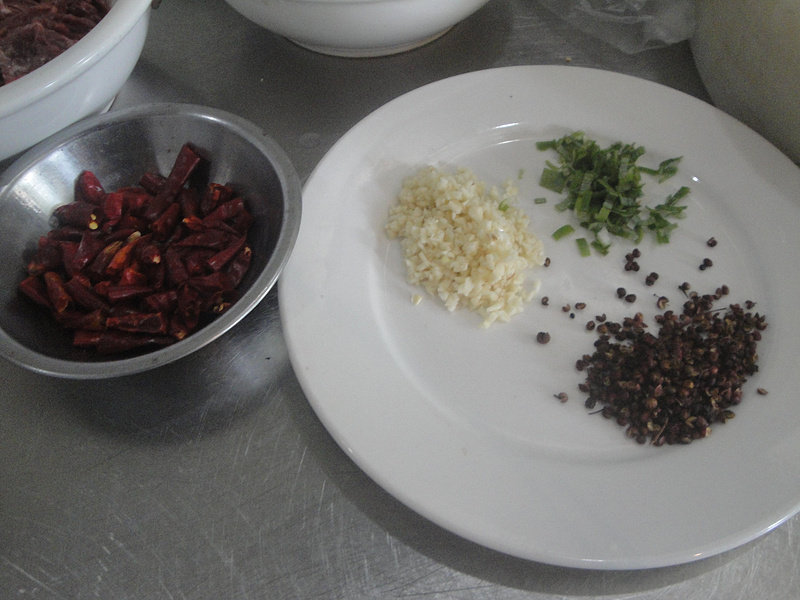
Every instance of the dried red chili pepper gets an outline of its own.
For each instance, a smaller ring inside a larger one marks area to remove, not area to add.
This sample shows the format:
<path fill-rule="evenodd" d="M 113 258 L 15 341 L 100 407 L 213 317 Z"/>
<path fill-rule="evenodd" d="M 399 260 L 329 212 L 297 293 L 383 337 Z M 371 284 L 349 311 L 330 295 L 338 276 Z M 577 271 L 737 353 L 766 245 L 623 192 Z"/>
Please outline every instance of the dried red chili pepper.
<path fill-rule="evenodd" d="M 186 188 L 180 191 L 179 202 L 181 210 L 181 214 L 184 219 L 198 216 L 200 209 L 200 202 L 196 190 Z"/>
<path fill-rule="evenodd" d="M 189 144 L 184 144 L 181 148 L 170 172 L 163 184 L 145 210 L 143 216 L 150 221 L 154 221 L 176 197 L 194 170 L 201 163 L 201 158 Z"/>
<path fill-rule="evenodd" d="M 86 275 L 79 273 L 74 276 L 70 281 L 74 281 L 75 284 L 80 284 L 89 289 L 92 289 L 92 283 L 90 279 Z"/>
<path fill-rule="evenodd" d="M 102 280 L 92 285 L 93 291 L 101 297 L 106 298 L 108 297 L 108 289 L 113 285 L 111 280 Z"/>
<path fill-rule="evenodd" d="M 139 266 L 135 263 L 125 267 L 119 278 L 119 285 L 124 286 L 148 286 L 148 278 L 144 273 L 139 270 Z"/>
<path fill-rule="evenodd" d="M 106 317 L 104 311 L 98 309 L 91 312 L 72 311 L 68 310 L 61 313 L 56 314 L 56 321 L 63 327 L 69 329 L 100 332 L 106 330 Z"/>
<path fill-rule="evenodd" d="M 145 172 L 141 177 L 139 181 L 140 186 L 151 196 L 155 196 L 163 186 L 167 178 L 158 173 L 152 172 Z"/>
<path fill-rule="evenodd" d="M 119 223 L 123 215 L 123 211 L 125 204 L 125 195 L 120 192 L 113 192 L 106 195 L 102 202 L 102 208 L 104 219 L 104 227 L 108 230 Z"/>
<path fill-rule="evenodd" d="M 105 275 L 106 269 L 116 253 L 123 245 L 123 240 L 116 240 L 106 245 L 96 256 L 94 260 L 90 263 L 86 269 L 86 273 L 96 280 L 100 279 Z"/>
<path fill-rule="evenodd" d="M 198 232 L 206 230 L 207 228 L 203 223 L 201 218 L 197 216 L 191 216 L 185 217 L 182 221 L 182 225 L 188 230 L 194 232 Z"/>
<path fill-rule="evenodd" d="M 106 325 L 108 328 L 137 333 L 146 333 L 159 334 L 167 332 L 168 322 L 163 313 L 158 312 L 154 313 L 134 313 L 106 318 Z"/>
<path fill-rule="evenodd" d="M 19 285 L 19 289 L 23 294 L 36 303 L 47 308 L 52 308 L 52 305 L 47 294 L 47 291 L 42 280 L 37 275 L 31 275 L 24 279 Z"/>
<path fill-rule="evenodd" d="M 149 223 L 142 218 L 129 213 L 124 213 L 117 227 L 131 231 L 135 230 L 140 231 L 147 231 Z"/>
<path fill-rule="evenodd" d="M 178 292 L 178 304 L 176 314 L 189 332 L 195 328 L 203 311 L 203 299 L 197 289 L 188 285 L 182 285 Z"/>
<path fill-rule="evenodd" d="M 234 290 L 232 278 L 229 274 L 221 271 L 218 271 L 211 274 L 203 276 L 191 277 L 187 280 L 187 284 L 200 291 L 206 291 L 212 294 L 219 291 L 225 292 Z"/>
<path fill-rule="evenodd" d="M 154 291 L 151 287 L 138 285 L 110 285 L 107 291 L 107 296 L 110 302 L 114 303 L 118 302 L 146 296 L 150 294 Z"/>
<path fill-rule="evenodd" d="M 206 248 L 190 248 L 185 250 L 182 255 L 184 264 L 189 277 L 201 275 L 206 272 L 206 267 L 208 259 L 214 254 L 214 250 Z"/>
<path fill-rule="evenodd" d="M 27 272 L 31 275 L 39 275 L 49 270 L 53 270 L 58 268 L 62 265 L 61 250 L 57 242 L 47 237 L 42 236 L 39 241 L 39 246 L 36 254 L 32 260 L 27 264 Z"/>
<path fill-rule="evenodd" d="M 71 298 L 64 288 L 63 278 L 57 273 L 53 271 L 49 271 L 43 274 L 46 292 L 55 313 L 59 313 L 64 312 L 71 303 Z"/>
<path fill-rule="evenodd" d="M 227 201 L 232 197 L 233 191 L 231 187 L 221 184 L 212 182 L 207 186 L 200 203 L 200 210 L 203 215 L 207 215 L 213 211 L 218 205 Z"/>
<path fill-rule="evenodd" d="M 234 258 L 244 246 L 247 238 L 243 237 L 234 238 L 228 247 L 218 252 L 209 258 L 205 263 L 214 271 L 218 271 Z"/>
<path fill-rule="evenodd" d="M 160 240 L 166 240 L 173 232 L 176 225 L 180 219 L 181 208 L 178 203 L 172 203 L 166 208 L 156 220 L 151 223 L 150 228 L 156 238 Z"/>
<path fill-rule="evenodd" d="M 226 269 L 230 276 L 234 286 L 238 288 L 238 286 L 249 269 L 252 257 L 252 251 L 249 246 L 245 246 L 228 266 Z"/>
<path fill-rule="evenodd" d="M 136 247 L 135 254 L 138 261 L 147 265 L 152 265 L 160 263 L 162 259 L 161 249 L 158 244 L 147 236 L 142 236 L 142 238 Z"/>
<path fill-rule="evenodd" d="M 254 217 L 246 209 L 230 219 L 229 226 L 235 231 L 237 235 L 242 235 L 246 236 L 254 221 Z"/>
<path fill-rule="evenodd" d="M 100 212 L 97 206 L 85 201 L 73 201 L 73 202 L 59 206 L 54 210 L 54 214 L 61 224 L 70 225 L 83 228 L 93 229 L 97 229 L 99 225 L 97 213 Z"/>
<path fill-rule="evenodd" d="M 172 313 L 177 306 L 178 298 L 177 290 L 168 290 L 167 291 L 157 292 L 146 296 L 143 300 L 144 304 L 153 312 L 161 312 L 167 314 Z"/>
<path fill-rule="evenodd" d="M 203 218 L 203 224 L 207 226 L 211 226 L 222 222 L 232 218 L 244 211 L 244 203 L 241 197 L 236 197 L 231 200 L 218 205 L 213 211 Z"/>
<path fill-rule="evenodd" d="M 236 289 L 249 267 L 252 253 L 245 239 L 253 219 L 231 187 L 211 182 L 198 189 L 186 185 L 202 160 L 197 152 L 187 144 L 181 149 L 168 176 L 145 172 L 136 185 L 107 192 L 93 172 L 83 171 L 75 182 L 75 201 L 56 208 L 58 227 L 39 239 L 35 253 L 27 263 L 28 275 L 18 286 L 21 294 L 50 311 L 60 325 L 73 331 L 73 344 L 103 353 L 121 352 L 154 345 L 163 345 L 186 338 L 194 329 L 228 309 L 237 299 Z"/>
<path fill-rule="evenodd" d="M 172 247 L 168 247 L 164 256 L 166 267 L 166 275 L 169 282 L 176 287 L 186 281 L 189 276 L 180 254 L 176 248 Z"/>
<path fill-rule="evenodd" d="M 105 246 L 104 241 L 86 230 L 82 235 L 79 243 L 74 253 L 71 257 L 69 270 L 73 273 L 78 273 L 90 263 Z"/>
<path fill-rule="evenodd" d="M 140 232 L 136 231 L 129 235 L 125 242 L 114 254 L 105 269 L 105 273 L 112 276 L 121 273 L 128 264 L 137 243 L 141 236 Z"/>
<path fill-rule="evenodd" d="M 112 304 L 108 314 L 109 317 L 119 317 L 129 315 L 139 314 L 141 311 L 137 301 L 124 301 L 118 303 Z"/>
<path fill-rule="evenodd" d="M 95 174 L 89 171 L 83 171 L 76 178 L 74 200 L 87 202 L 99 206 L 103 202 L 105 195 L 105 190 Z"/>
<path fill-rule="evenodd" d="M 79 243 L 72 241 L 59 241 L 58 244 L 61 254 L 61 263 L 68 276 L 72 276 L 78 272 L 74 266 L 75 258 L 78 251 Z"/>
<path fill-rule="evenodd" d="M 179 247 L 186 247 L 195 246 L 214 249 L 221 249 L 227 247 L 229 242 L 229 234 L 217 229 L 210 229 L 190 234 L 174 244 Z"/>
<path fill-rule="evenodd" d="M 39 244 L 40 248 L 44 243 L 48 243 L 51 241 L 79 241 L 85 232 L 84 228 L 77 227 L 69 225 L 64 225 L 56 229 L 50 230 L 47 235 L 40 238 Z"/>
<path fill-rule="evenodd" d="M 181 340 L 188 336 L 193 328 L 186 324 L 181 314 L 177 311 L 172 314 L 168 331 L 169 335 L 173 336 L 177 340 Z"/>
<path fill-rule="evenodd" d="M 152 198 L 152 196 L 145 187 L 132 186 L 121 188 L 115 192 L 121 194 L 123 198 L 123 214 L 139 215 L 144 209 Z"/>
<path fill-rule="evenodd" d="M 123 227 L 121 223 L 118 227 L 108 232 L 102 232 L 102 238 L 107 244 L 116 241 L 127 241 L 130 236 L 136 233 L 140 233 L 141 229 L 134 227 Z"/>
<path fill-rule="evenodd" d="M 79 329 L 73 332 L 73 345 L 77 347 L 90 348 L 96 348 L 99 343 L 101 332 L 94 330 L 89 330 Z"/>
<path fill-rule="evenodd" d="M 152 288 L 156 290 L 163 290 L 166 286 L 166 265 L 162 262 L 145 266 L 145 271 L 149 282 Z"/>
<path fill-rule="evenodd" d="M 128 332 L 106 331 L 101 334 L 97 349 L 100 354 L 115 354 L 132 350 L 148 346 L 165 346 L 175 342 L 170 336 L 164 336 L 132 333 Z"/>
<path fill-rule="evenodd" d="M 109 311 L 109 306 L 107 302 L 81 279 L 82 276 L 77 275 L 63 284 L 64 288 L 78 306 L 82 307 L 89 310 L 101 310 L 105 312 Z"/>
<path fill-rule="evenodd" d="M 240 213 L 236 213 L 225 220 L 216 220 L 212 218 L 207 221 L 203 219 L 203 226 L 207 229 L 217 230 L 230 235 L 237 236 L 240 234 L 234 226 L 236 219 Z"/>

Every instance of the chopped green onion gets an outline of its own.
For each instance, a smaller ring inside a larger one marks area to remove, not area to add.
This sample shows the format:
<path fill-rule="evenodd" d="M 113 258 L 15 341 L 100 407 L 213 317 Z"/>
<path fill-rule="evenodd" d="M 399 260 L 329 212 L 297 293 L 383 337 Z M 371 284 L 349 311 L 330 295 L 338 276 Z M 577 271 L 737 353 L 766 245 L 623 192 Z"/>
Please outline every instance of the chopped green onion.
<path fill-rule="evenodd" d="M 565 179 L 559 170 L 550 168 L 546 168 L 541 175 L 539 184 L 544 188 L 559 193 L 564 189 Z"/>
<path fill-rule="evenodd" d="M 574 203 L 573 209 L 575 214 L 580 218 L 590 215 L 590 210 L 592 198 L 592 189 L 585 189 L 579 193 Z"/>
<path fill-rule="evenodd" d="M 682 187 L 654 209 L 642 205 L 643 189 L 642 173 L 653 175 L 661 182 L 676 174 L 680 157 L 663 160 L 656 169 L 638 165 L 637 161 L 645 154 L 645 147 L 618 142 L 602 149 L 595 141 L 586 138 L 583 132 L 577 131 L 557 139 L 537 142 L 538 150 L 554 150 L 560 159 L 557 165 L 547 161 L 540 178 L 540 184 L 543 188 L 566 195 L 554 206 L 559 212 L 572 211 L 580 224 L 594 234 L 593 248 L 605 254 L 610 245 L 606 238 L 597 239 L 603 230 L 615 236 L 639 242 L 647 231 L 652 231 L 658 241 L 668 241 L 670 232 L 677 226 L 668 219 L 682 217 L 686 207 L 677 203 L 689 193 L 689 188 Z M 642 208 L 647 208 L 647 219 L 642 214 Z M 559 235 L 556 240 L 572 231 Z"/>
<path fill-rule="evenodd" d="M 591 252 L 589 244 L 585 238 L 581 237 L 576 239 L 576 244 L 577 244 L 580 255 L 584 257 L 589 256 Z"/>
<path fill-rule="evenodd" d="M 543 204 L 547 202 L 547 198 L 543 197 L 537 197 L 535 198 L 534 199 L 534 204 Z"/>
<path fill-rule="evenodd" d="M 563 212 L 572 208 L 572 204 L 571 199 L 567 198 L 555 205 L 555 209 L 560 212 Z"/>
<path fill-rule="evenodd" d="M 677 224 L 670 222 L 668 218 L 680 218 L 684 216 L 685 205 L 678 205 L 677 202 L 686 196 L 689 192 L 689 187 L 683 186 L 674 193 L 668 196 L 665 202 L 653 208 L 648 208 L 649 216 L 646 222 L 647 228 L 655 234 L 656 240 L 660 243 L 668 243 L 670 238 L 670 234 L 677 226 Z"/>
<path fill-rule="evenodd" d="M 610 246 L 610 244 L 601 242 L 599 239 L 595 239 L 591 242 L 591 246 L 598 252 L 603 255 L 608 254 Z"/>
<path fill-rule="evenodd" d="M 554 231 L 552 235 L 553 239 L 558 240 L 574 232 L 574 226 L 567 224 L 560 227 L 555 231 Z"/>
<path fill-rule="evenodd" d="M 690 188 L 683 186 L 674 193 L 668 197 L 668 203 L 671 204 L 685 197 L 690 193 Z"/>
<path fill-rule="evenodd" d="M 508 200 L 504 199 L 499 203 L 498 208 L 499 210 L 504 212 L 508 210 L 510 206 Z"/>
<path fill-rule="evenodd" d="M 540 141 L 536 143 L 537 150 L 543 151 L 548 149 L 552 149 L 556 148 L 557 144 L 557 140 L 550 140 L 546 141 Z"/>
<path fill-rule="evenodd" d="M 665 181 L 677 173 L 677 165 L 680 161 L 682 157 L 677 157 L 663 160 L 657 169 L 648 168 L 646 167 L 639 167 L 639 171 L 645 173 L 655 176 L 659 182 Z"/>
<path fill-rule="evenodd" d="M 594 217 L 597 223 L 606 223 L 610 215 L 611 211 L 613 207 L 613 203 L 609 201 L 605 201 Z"/>

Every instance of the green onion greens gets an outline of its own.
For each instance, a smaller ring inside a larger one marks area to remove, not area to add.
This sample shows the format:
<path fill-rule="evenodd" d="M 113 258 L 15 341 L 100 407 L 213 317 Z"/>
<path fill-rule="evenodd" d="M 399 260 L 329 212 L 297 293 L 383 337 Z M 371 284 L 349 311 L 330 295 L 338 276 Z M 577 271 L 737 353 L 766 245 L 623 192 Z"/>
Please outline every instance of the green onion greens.
<path fill-rule="evenodd" d="M 680 157 L 663 160 L 656 169 L 642 166 L 636 163 L 645 153 L 645 148 L 634 144 L 617 142 L 603 149 L 594 141 L 586 138 L 583 132 L 578 131 L 557 139 L 536 143 L 540 151 L 553 150 L 559 156 L 558 165 L 548 160 L 539 181 L 541 187 L 566 196 L 554 206 L 560 211 L 571 211 L 583 227 L 594 235 L 590 246 L 602 254 L 606 254 L 611 244 L 608 234 L 630 240 L 637 244 L 649 230 L 660 244 L 669 242 L 670 234 L 678 225 L 673 220 L 683 217 L 686 206 L 678 203 L 690 192 L 688 187 L 681 187 L 662 203 L 652 207 L 643 206 L 644 186 L 642 174 L 651 176 L 662 183 L 677 173 Z M 579 241 L 581 254 L 586 255 L 589 249 Z M 553 235 L 556 240 L 572 231 L 565 229 L 559 236 Z"/>

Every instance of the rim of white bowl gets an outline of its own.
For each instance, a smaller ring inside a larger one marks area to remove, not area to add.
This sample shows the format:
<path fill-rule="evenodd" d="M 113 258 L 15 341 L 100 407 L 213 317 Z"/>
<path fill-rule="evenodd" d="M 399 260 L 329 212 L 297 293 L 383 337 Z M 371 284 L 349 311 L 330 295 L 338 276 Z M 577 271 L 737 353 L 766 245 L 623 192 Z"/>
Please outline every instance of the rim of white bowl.
<path fill-rule="evenodd" d="M 153 0 L 116 0 L 105 17 L 89 32 L 80 40 L 61 54 L 40 67 L 22 77 L 0 87 L 0 118 L 12 114 L 21 108 L 60 88 L 88 69 L 104 56 L 126 35 L 130 32 L 145 12 L 150 9 Z"/>

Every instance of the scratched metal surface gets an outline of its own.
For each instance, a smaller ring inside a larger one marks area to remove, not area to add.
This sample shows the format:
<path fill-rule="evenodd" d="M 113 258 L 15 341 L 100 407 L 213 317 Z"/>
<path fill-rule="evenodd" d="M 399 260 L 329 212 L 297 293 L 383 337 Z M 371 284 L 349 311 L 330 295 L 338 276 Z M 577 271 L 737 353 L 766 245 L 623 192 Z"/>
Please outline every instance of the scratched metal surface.
<path fill-rule="evenodd" d="M 106 382 L 79 383 L 42 378 L 0 361 L 0 598 L 214 599 L 409 598 L 479 600 L 623 597 L 644 600 L 705 598 L 795 600 L 800 594 L 800 516 L 742 548 L 690 565 L 636 572 L 596 572 L 565 569 L 510 558 L 462 540 L 414 514 L 373 484 L 338 448 L 312 413 L 291 370 L 280 326 L 275 292 L 229 335 L 190 358 L 147 374 Z M 366 60 L 337 59 L 310 53 L 245 21 L 220 1 L 166 0 L 154 14 L 145 52 L 114 108 L 156 100 L 203 103 L 231 111 L 262 125 L 288 152 L 303 180 L 337 138 L 373 109 L 415 87 L 457 73 L 502 65 L 564 63 L 605 68 L 656 80 L 707 100 L 685 44 L 630 57 L 574 30 L 529 0 L 495 0 L 434 44 L 401 56 Z"/>

